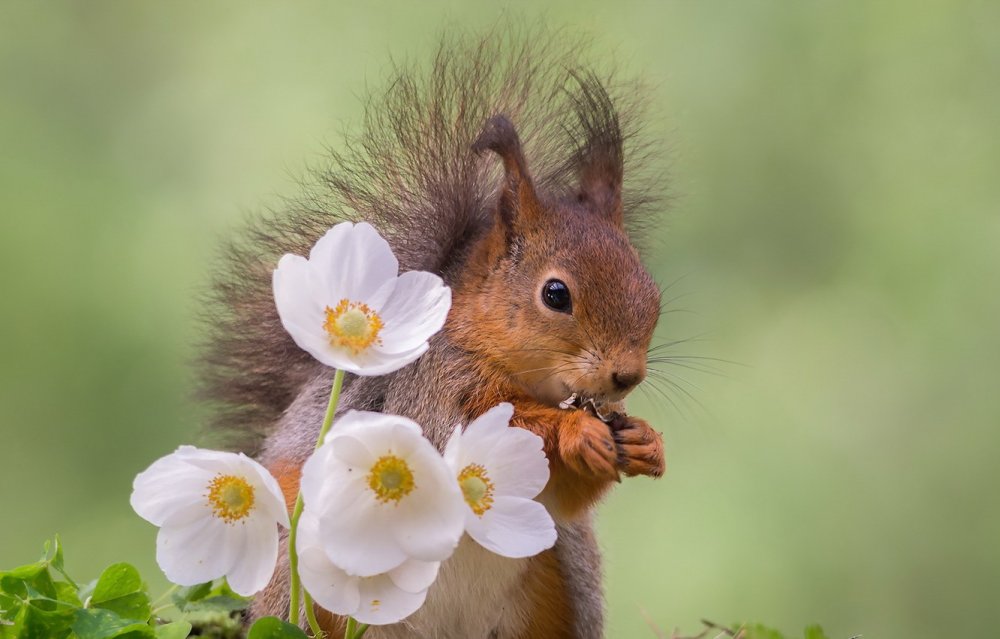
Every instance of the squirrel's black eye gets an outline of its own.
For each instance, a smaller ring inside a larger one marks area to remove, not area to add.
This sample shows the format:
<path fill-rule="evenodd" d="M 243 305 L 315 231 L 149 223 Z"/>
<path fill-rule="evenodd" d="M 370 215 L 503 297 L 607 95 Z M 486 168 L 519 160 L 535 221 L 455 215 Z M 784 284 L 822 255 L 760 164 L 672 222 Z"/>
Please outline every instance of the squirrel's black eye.
<path fill-rule="evenodd" d="M 572 310 L 572 304 L 569 290 L 565 283 L 557 279 L 550 279 L 543 285 L 542 292 L 542 301 L 550 308 L 559 312 L 570 313 Z"/>

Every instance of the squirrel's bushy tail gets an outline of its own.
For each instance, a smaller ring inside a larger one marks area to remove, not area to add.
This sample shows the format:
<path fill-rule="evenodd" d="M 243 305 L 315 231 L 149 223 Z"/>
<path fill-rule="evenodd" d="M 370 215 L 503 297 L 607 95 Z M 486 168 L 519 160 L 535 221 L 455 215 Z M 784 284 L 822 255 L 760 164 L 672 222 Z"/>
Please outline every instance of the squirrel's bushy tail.
<path fill-rule="evenodd" d="M 583 64 L 584 40 L 542 28 L 525 29 L 504 25 L 483 37 L 453 36 L 443 40 L 429 66 L 397 66 L 385 89 L 367 100 L 361 133 L 347 139 L 339 151 L 331 152 L 329 167 L 320 172 L 310 194 L 290 203 L 287 210 L 258 219 L 238 238 L 226 245 L 205 310 L 208 339 L 201 362 L 201 395 L 217 407 L 212 426 L 231 446 L 255 453 L 265 434 L 320 366 L 296 346 L 279 323 L 272 296 L 271 273 L 282 253 L 306 254 L 318 238 L 339 220 L 369 221 L 389 240 L 403 270 L 431 270 L 450 282 L 473 240 L 492 223 L 491 201 L 502 180 L 494 159 L 477 157 L 470 149 L 487 119 L 502 112 L 516 124 L 539 192 L 555 198 L 577 186 L 581 162 L 626 163 L 623 193 L 626 223 L 632 228 L 641 222 L 655 184 L 647 170 L 646 148 L 637 138 L 636 120 L 644 92 L 636 82 L 618 82 L 609 71 L 602 72 Z"/>

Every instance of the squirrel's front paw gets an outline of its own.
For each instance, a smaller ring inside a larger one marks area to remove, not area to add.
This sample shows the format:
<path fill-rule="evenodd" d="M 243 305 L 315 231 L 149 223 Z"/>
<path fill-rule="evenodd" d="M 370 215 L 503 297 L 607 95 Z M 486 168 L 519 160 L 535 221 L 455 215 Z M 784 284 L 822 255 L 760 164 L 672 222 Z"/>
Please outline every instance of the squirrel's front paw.
<path fill-rule="evenodd" d="M 609 480 L 618 480 L 618 450 L 608 424 L 580 410 L 578 418 L 570 427 L 563 429 L 559 434 L 559 452 L 564 463 L 577 473 Z"/>
<path fill-rule="evenodd" d="M 662 436 L 643 419 L 619 414 L 614 417 L 609 425 L 613 434 L 618 449 L 617 468 L 629 476 L 645 475 L 656 478 L 662 476 L 665 470 L 665 462 Z"/>

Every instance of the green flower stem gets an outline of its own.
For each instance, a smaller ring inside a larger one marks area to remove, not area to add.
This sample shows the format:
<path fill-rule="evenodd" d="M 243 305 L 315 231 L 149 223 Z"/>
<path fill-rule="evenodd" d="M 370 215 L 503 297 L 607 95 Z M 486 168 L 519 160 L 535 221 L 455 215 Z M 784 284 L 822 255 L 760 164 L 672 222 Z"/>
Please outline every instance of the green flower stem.
<path fill-rule="evenodd" d="M 151 605 L 155 607 L 156 606 L 166 599 L 167 599 L 181 587 L 176 584 L 172 584 L 164 593 L 155 600 L 151 602 Z"/>
<path fill-rule="evenodd" d="M 369 624 L 360 624 L 352 617 L 348 617 L 345 632 L 344 639 L 361 639 L 369 627 Z"/>
<path fill-rule="evenodd" d="M 316 444 L 315 449 L 319 449 L 332 424 L 339 400 L 342 385 L 345 374 L 343 370 L 336 369 L 331 389 L 331 394 L 324 420 Z"/>
<path fill-rule="evenodd" d="M 290 529 L 288 539 L 288 547 L 291 583 L 290 590 L 289 622 L 295 625 L 299 624 L 299 593 L 301 588 L 298 572 L 298 559 L 296 547 L 297 527 L 303 510 L 304 504 L 300 487 L 290 521 Z M 344 370 L 337 369 L 334 376 L 329 403 L 317 441 L 315 449 L 320 447 L 332 424 L 337 407 L 344 377 Z M 315 621 L 315 616 L 311 611 L 312 606 L 311 597 L 306 593 L 305 599 L 307 603 L 307 615 L 311 628 L 316 636 L 320 637 L 318 625 Z"/>
<path fill-rule="evenodd" d="M 323 639 L 324 635 L 316 617 L 312 598 L 304 588 L 302 589 L 305 611 L 308 623 L 314 635 L 315 639 Z"/>

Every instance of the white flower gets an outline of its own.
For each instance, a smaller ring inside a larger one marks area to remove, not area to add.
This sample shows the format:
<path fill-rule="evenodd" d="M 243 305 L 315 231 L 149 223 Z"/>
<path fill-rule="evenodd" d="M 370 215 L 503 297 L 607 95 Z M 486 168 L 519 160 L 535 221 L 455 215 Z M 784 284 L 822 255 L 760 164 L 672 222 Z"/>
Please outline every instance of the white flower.
<path fill-rule="evenodd" d="M 506 557 L 516 558 L 532 556 L 554 545 L 556 538 L 554 522 L 542 504 L 533 500 L 544 488 L 549 478 L 548 462 L 543 451 L 543 440 L 529 431 L 508 425 L 514 410 L 510 403 L 502 403 L 486 412 L 468 425 L 464 431 L 458 426 L 447 443 L 444 456 L 460 486 L 467 505 L 465 516 L 466 532 L 481 545 L 493 552 Z"/>
<path fill-rule="evenodd" d="M 301 488 L 306 510 L 318 519 L 323 548 L 331 561 L 347 573 L 359 576 L 372 576 L 391 571 L 410 558 L 430 563 L 443 561 L 452 554 L 463 533 L 464 509 L 461 493 L 442 457 L 423 435 L 417 423 L 403 417 L 378 413 L 351 411 L 338 420 L 321 447 L 308 459 L 303 468 Z"/>
<path fill-rule="evenodd" d="M 437 275 L 415 270 L 398 275 L 398 263 L 388 244 L 369 224 L 344 222 L 333 227 L 312 248 L 309 259 L 286 253 L 272 275 L 275 301 L 282 324 L 299 346 L 325 365 L 361 375 L 382 375 L 396 370 L 415 360 L 427 350 L 429 338 L 443 327 L 451 302 L 451 291 Z"/>
<path fill-rule="evenodd" d="M 135 478 L 130 503 L 140 516 L 160 528 L 157 538 L 157 562 L 171 582 L 185 586 L 195 585 L 225 576 L 233 590 L 242 595 L 250 595 L 266 587 L 273 573 L 278 553 L 278 524 L 289 527 L 288 515 L 279 485 L 263 466 L 242 454 L 205 450 L 182 445 L 173 453 L 158 460 Z"/>
<path fill-rule="evenodd" d="M 361 623 L 378 625 L 398 622 L 413 613 L 423 605 L 428 589 L 436 578 L 440 563 L 408 559 L 389 572 L 369 577 L 352 576 L 337 567 L 328 556 L 320 540 L 319 521 L 312 511 L 304 510 L 298 524 L 297 549 L 299 557 L 299 575 L 306 590 L 320 606 L 336 614 L 352 616 Z"/>

